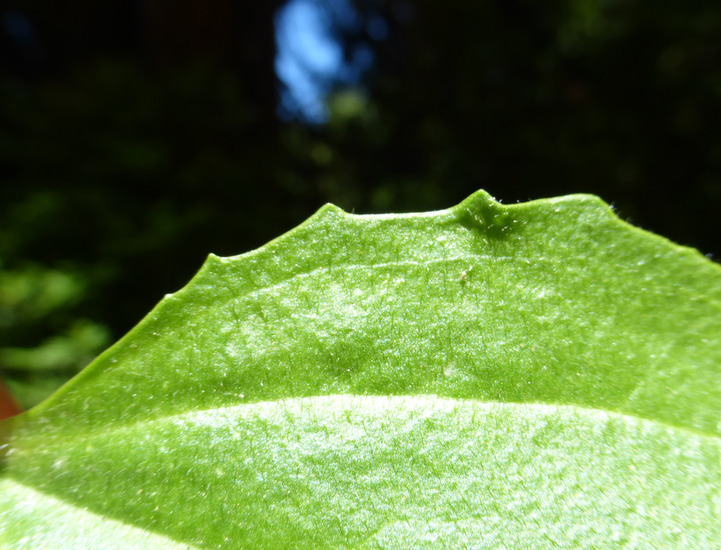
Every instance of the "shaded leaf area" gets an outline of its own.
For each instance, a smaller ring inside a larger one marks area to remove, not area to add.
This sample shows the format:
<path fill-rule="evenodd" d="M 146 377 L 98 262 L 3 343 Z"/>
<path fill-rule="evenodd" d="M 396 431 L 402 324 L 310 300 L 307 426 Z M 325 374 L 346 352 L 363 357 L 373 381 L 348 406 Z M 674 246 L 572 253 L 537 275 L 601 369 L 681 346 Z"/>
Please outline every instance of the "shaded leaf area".
<path fill-rule="evenodd" d="M 354 216 L 328 205 L 305 224 L 254 252 L 228 260 L 212 256 L 187 288 L 166 298 L 131 334 L 114 346 L 33 416 L 62 425 L 65 432 L 145 419 L 150 411 L 184 412 L 190 408 L 212 408 L 243 402 L 332 393 L 434 394 L 500 401 L 539 401 L 576 404 L 634 414 L 716 434 L 721 391 L 716 382 L 721 356 L 715 337 L 721 332 L 721 268 L 697 254 L 621 223 L 597 198 L 582 196 L 507 206 L 499 205 L 482 191 L 450 210 L 428 215 Z"/>
<path fill-rule="evenodd" d="M 8 543 L 60 540 L 83 541 L 74 522 L 89 515 L 85 508 L 136 527 L 119 529 L 115 520 L 95 517 L 88 520 L 91 535 L 122 537 L 116 546 L 151 547 L 149 531 L 199 547 L 309 548 L 458 547 L 462 545 L 556 547 L 569 548 L 617 545 L 712 547 L 719 538 L 719 440 L 639 419 L 601 411 L 543 405 L 515 405 L 421 397 L 380 397 L 332 396 L 257 403 L 164 417 L 107 432 L 97 431 L 73 441 L 19 450 L 12 458 L 15 480 L 0 482 L 22 521 L 9 523 L 0 519 L 0 539 Z M 47 494 L 63 494 L 61 503 Z"/>
<path fill-rule="evenodd" d="M 596 197 L 580 195 L 504 207 L 480 191 L 452 209 L 424 214 L 355 216 L 329 204 L 301 226 L 256 251 L 234 258 L 211 257 L 187 287 L 165 298 L 147 318 L 48 401 L 11 423 L 4 475 L 14 494 L 34 491 L 97 514 L 192 545 L 269 545 L 280 536 L 291 546 L 463 544 L 538 537 L 542 544 L 594 545 L 601 541 L 703 546 L 720 535 L 713 520 L 721 510 L 718 482 L 721 347 L 721 268 L 697 253 L 625 224 Z M 14 540 L 27 535 L 10 528 L 16 512 L 8 502 L 0 535 Z"/>

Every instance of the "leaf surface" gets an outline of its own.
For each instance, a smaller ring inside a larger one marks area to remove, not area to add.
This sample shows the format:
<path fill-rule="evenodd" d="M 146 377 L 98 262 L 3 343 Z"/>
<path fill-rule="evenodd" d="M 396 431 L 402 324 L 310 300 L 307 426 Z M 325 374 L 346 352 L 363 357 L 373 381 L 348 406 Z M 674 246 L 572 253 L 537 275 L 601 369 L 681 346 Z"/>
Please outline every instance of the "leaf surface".
<path fill-rule="evenodd" d="M 511 547 L 647 546 L 712 547 L 721 537 L 721 343 L 721 268 L 698 253 L 622 223 L 599 198 L 581 195 L 503 206 L 480 191 L 452 209 L 422 214 L 355 216 L 328 204 L 301 226 L 258 250 L 233 258 L 211 257 L 187 287 L 165 299 L 134 329 L 46 402 L 4 426 L 5 455 L 0 480 L 0 543 L 21 549 L 28 540 L 49 541 L 56 533 L 68 548 L 102 540 L 102 547 L 289 547 L 385 548 L 486 546 Z"/>

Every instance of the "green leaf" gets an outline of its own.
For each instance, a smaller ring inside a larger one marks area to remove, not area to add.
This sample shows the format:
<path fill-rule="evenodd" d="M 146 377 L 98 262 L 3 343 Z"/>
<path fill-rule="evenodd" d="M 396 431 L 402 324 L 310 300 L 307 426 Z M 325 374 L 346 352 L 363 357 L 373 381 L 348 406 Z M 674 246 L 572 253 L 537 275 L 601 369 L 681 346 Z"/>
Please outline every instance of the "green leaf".
<path fill-rule="evenodd" d="M 9 548 L 52 547 L 406 548 L 413 547 L 714 547 L 721 538 L 721 267 L 693 251 L 625 224 L 596 197 L 581 195 L 503 206 L 480 191 L 452 209 L 422 214 L 355 216 L 328 204 L 301 226 L 254 252 L 227 259 L 212 256 L 185 289 L 167 297 L 133 330 L 46 402 L 3 426 L 6 451 L 0 481 L 0 542 Z"/>

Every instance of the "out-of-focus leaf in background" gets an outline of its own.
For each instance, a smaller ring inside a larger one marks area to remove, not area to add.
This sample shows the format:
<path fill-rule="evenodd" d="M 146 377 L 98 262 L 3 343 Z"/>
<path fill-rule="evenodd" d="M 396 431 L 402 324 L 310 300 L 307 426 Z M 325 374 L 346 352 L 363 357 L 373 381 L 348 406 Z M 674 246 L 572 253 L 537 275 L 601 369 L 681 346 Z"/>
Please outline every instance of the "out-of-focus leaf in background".
<path fill-rule="evenodd" d="M 77 357 L 92 349 L 73 327 L 94 325 L 108 329 L 111 340 L 122 336 L 164 293 L 182 286 L 210 250 L 225 257 L 255 248 L 310 216 L 318 205 L 328 201 L 354 212 L 429 211 L 458 202 L 480 186 L 507 202 L 578 192 L 593 193 L 614 204 L 621 216 L 676 241 L 719 256 L 721 227 L 721 4 L 704 2 L 562 0 L 547 2 L 451 0 L 279 0 L 239 3 L 229 0 L 106 0 L 16 0 L 0 7 L 0 257 L 3 271 L 31 276 L 29 268 L 68 273 L 82 283 L 73 301 L 42 318 L 1 327 L 0 347 L 33 350 L 58 337 L 74 342 Z M 304 82 L 321 117 L 310 121 L 301 104 L 288 104 Z M 35 383 L 57 375 L 51 387 L 76 368 L 58 359 L 58 369 L 34 377 Z"/>
<path fill-rule="evenodd" d="M 30 408 L 48 396 L 93 359 L 109 342 L 109 332 L 105 327 L 89 320 L 76 318 L 73 308 L 84 296 L 85 282 L 81 275 L 67 271 L 53 270 L 34 265 L 20 270 L 11 271 L 0 268 L 0 376 L 24 408 Z"/>

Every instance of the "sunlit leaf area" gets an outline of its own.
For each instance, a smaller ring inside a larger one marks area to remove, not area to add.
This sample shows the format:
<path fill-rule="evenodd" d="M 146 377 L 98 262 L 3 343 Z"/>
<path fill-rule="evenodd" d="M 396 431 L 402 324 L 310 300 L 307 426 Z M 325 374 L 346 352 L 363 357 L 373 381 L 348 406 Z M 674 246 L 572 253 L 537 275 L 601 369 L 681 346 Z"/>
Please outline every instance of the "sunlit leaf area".
<path fill-rule="evenodd" d="M 231 258 L 210 257 L 188 286 L 166 297 L 133 330 L 43 404 L 4 424 L 0 540 L 12 547 L 111 545 L 115 547 L 334 547 L 484 546 L 603 547 L 607 545 L 709 547 L 719 540 L 721 363 L 721 268 L 697 252 L 625 224 L 598 198 L 584 194 L 503 207 L 481 190 L 453 208 L 425 214 L 351 215 L 329 204 L 300 226 L 257 250 Z"/>

